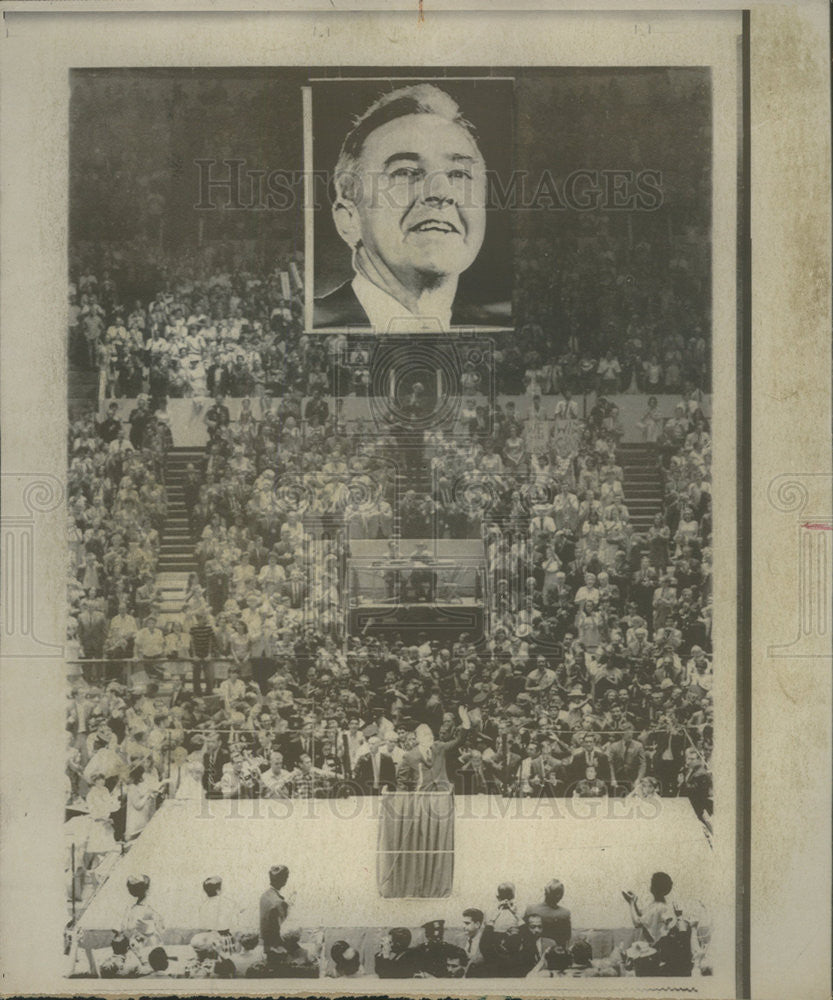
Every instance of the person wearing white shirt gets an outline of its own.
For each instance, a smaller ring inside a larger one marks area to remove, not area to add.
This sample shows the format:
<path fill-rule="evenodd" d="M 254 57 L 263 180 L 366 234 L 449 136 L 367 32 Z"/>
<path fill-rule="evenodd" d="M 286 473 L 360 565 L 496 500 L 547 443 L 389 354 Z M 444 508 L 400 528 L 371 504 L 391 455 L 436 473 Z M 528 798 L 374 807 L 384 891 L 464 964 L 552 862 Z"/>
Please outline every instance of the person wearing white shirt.
<path fill-rule="evenodd" d="M 262 567 L 257 578 L 260 589 L 267 595 L 280 591 L 286 579 L 286 574 L 283 567 L 277 561 L 277 556 L 274 554 L 270 554 L 267 564 Z"/>
<path fill-rule="evenodd" d="M 134 658 L 139 659 L 160 659 L 164 653 L 165 638 L 163 631 L 157 627 L 155 615 L 148 615 L 145 621 L 145 626 L 137 632 L 134 642 Z"/>
<path fill-rule="evenodd" d="M 222 891 L 222 879 L 218 876 L 210 876 L 203 881 L 204 897 L 200 905 L 197 917 L 197 925 L 200 931 L 213 933 L 219 935 L 221 951 L 230 952 L 232 948 L 232 934 L 237 928 L 237 917 L 239 909 Z"/>
<path fill-rule="evenodd" d="M 256 577 L 255 568 L 250 564 L 250 560 L 247 553 L 243 553 L 240 563 L 233 569 L 231 580 L 231 586 L 234 591 L 237 600 L 241 600 L 245 595 L 250 583 L 254 581 Z"/>
<path fill-rule="evenodd" d="M 463 911 L 463 928 L 465 936 L 464 948 L 467 958 L 465 977 L 474 978 L 481 974 L 481 970 L 485 963 L 485 959 L 480 950 L 480 944 L 483 932 L 484 912 L 478 908 L 470 907 Z"/>
<path fill-rule="evenodd" d="M 542 533 L 549 534 L 554 534 L 556 530 L 555 522 L 548 512 L 549 507 L 535 507 L 535 514 L 530 522 L 530 528 L 534 535 Z"/>
<path fill-rule="evenodd" d="M 270 754 L 270 768 L 260 775 L 261 794 L 262 798 L 289 798 L 289 793 L 287 786 L 291 779 L 293 772 L 286 770 L 283 765 L 284 761 L 283 755 L 276 751 Z"/>
<path fill-rule="evenodd" d="M 223 701 L 226 711 L 230 711 L 235 702 L 239 701 L 245 696 L 246 690 L 246 685 L 240 678 L 240 672 L 237 666 L 233 665 L 229 667 L 227 679 L 221 682 L 218 688 L 219 693 Z"/>
<path fill-rule="evenodd" d="M 363 754 L 367 752 L 366 740 L 364 734 L 359 730 L 360 720 L 355 716 L 351 716 L 348 720 L 348 730 L 342 733 L 341 742 L 345 767 L 345 770 L 351 777 L 354 773 L 357 760 Z"/>
<path fill-rule="evenodd" d="M 575 596 L 574 601 L 578 606 L 587 601 L 591 601 L 597 605 L 599 601 L 600 596 L 595 575 L 589 573 L 585 575 L 583 586 L 579 588 Z"/>
<path fill-rule="evenodd" d="M 691 650 L 691 658 L 686 662 L 684 684 L 689 687 L 698 687 L 705 692 L 711 691 L 713 682 L 713 668 L 701 647 L 693 646 Z"/>
<path fill-rule="evenodd" d="M 126 436 L 124 427 L 121 427 L 118 432 L 117 437 L 109 443 L 108 448 L 109 454 L 113 455 L 126 453 L 134 450 L 133 446 Z"/>
<path fill-rule="evenodd" d="M 577 402 L 571 398 L 569 394 L 565 392 L 564 398 L 558 401 L 555 407 L 554 414 L 557 418 L 566 419 L 579 419 L 579 410 Z"/>

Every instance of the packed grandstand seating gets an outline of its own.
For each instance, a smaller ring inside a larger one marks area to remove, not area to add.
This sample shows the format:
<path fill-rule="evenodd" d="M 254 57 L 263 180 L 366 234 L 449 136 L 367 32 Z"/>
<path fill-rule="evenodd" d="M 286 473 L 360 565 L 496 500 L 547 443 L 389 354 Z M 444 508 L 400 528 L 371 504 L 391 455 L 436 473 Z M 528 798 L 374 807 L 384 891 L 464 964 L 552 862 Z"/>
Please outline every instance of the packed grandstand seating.
<path fill-rule="evenodd" d="M 417 789 L 409 761 L 430 735 L 443 747 L 448 786 L 457 795 L 649 805 L 670 797 L 686 799 L 711 837 L 713 715 L 711 461 L 708 152 L 710 92 L 676 71 L 691 107 L 670 149 L 664 90 L 627 94 L 603 74 L 539 89 L 518 79 L 518 101 L 563 123 L 556 138 L 526 137 L 529 170 L 583 170 L 599 151 L 634 169 L 663 163 L 668 201 L 655 213 L 577 212 L 519 212 L 512 249 L 513 331 L 492 338 L 489 391 L 472 365 L 461 372 L 458 409 L 418 438 L 378 424 L 368 403 L 378 391 L 367 352 L 343 335 L 305 333 L 301 198 L 284 212 L 196 211 L 186 165 L 233 152 L 248 164 L 300 170 L 301 133 L 260 128 L 297 94 L 273 82 L 127 73 L 118 87 L 85 73 L 74 77 L 68 331 L 71 414 L 68 443 L 69 639 L 66 746 L 67 893 L 74 921 L 159 810 L 218 800 L 333 800 Z M 709 974 L 708 929 L 671 903 L 669 876 L 655 872 L 650 899 L 624 894 L 634 940 L 590 944 L 560 904 L 564 886 L 550 882 L 543 903 L 515 900 L 512 883 L 501 883 L 491 910 L 466 909 L 461 928 L 395 928 L 371 943 L 355 928 L 340 928 L 337 941 L 287 920 L 275 938 L 257 917 L 258 899 L 235 909 L 220 879 L 208 873 L 194 934 L 174 944 L 143 875 L 128 879 L 131 907 L 88 970 L 105 978 L 592 976 Z M 659 490 L 652 523 L 629 505 L 623 455 L 623 397 L 637 410 L 648 476 Z M 181 488 L 189 569 L 173 602 L 162 581 L 166 528 Z M 171 400 L 181 400 L 205 438 L 173 488 Z M 470 626 L 431 627 L 430 610 L 477 610 Z M 597 144 L 598 123 L 612 113 L 619 125 Z"/>
<path fill-rule="evenodd" d="M 179 253 L 170 259 L 143 241 L 115 250 L 79 250 L 72 266 L 69 296 L 71 353 L 80 368 L 98 373 L 100 398 L 133 398 L 144 392 L 156 399 L 201 396 L 281 396 L 291 390 L 308 397 L 318 388 L 341 394 L 367 394 L 367 380 L 354 367 L 339 373 L 333 357 L 338 338 L 303 333 L 303 255 L 295 252 L 261 266 L 252 254 L 220 254 L 213 248 Z M 614 250 L 601 252 L 611 241 L 598 239 L 572 258 L 559 286 L 539 299 L 540 272 L 532 266 L 544 251 L 539 241 L 529 241 L 519 253 L 515 336 L 496 350 L 496 389 L 499 394 L 616 393 L 673 394 L 709 388 L 709 345 L 696 304 L 703 298 L 702 283 L 691 280 L 697 253 L 670 258 L 661 245 L 613 243 Z M 578 308 L 601 286 L 607 289 L 605 311 L 589 317 Z M 135 297 L 155 279 L 156 293 Z M 551 303 L 543 313 L 535 307 L 542 302 Z"/>
<path fill-rule="evenodd" d="M 617 421 L 602 399 L 582 421 L 563 397 L 554 418 L 576 424 L 571 435 L 542 434 L 537 402 L 524 422 L 497 408 L 488 415 L 494 434 L 484 438 L 475 415 L 449 443 L 429 433 L 418 459 L 433 470 L 432 493 L 421 496 L 450 538 L 469 534 L 482 540 L 486 578 L 481 595 L 489 606 L 486 634 L 453 638 L 345 635 L 342 610 L 346 555 L 354 538 L 395 535 L 384 443 L 362 428 L 338 436 L 322 417 L 320 392 L 306 402 L 290 396 L 273 408 L 259 399 L 228 424 L 206 413 L 210 436 L 204 467 L 192 469 L 190 521 L 197 570 L 183 592 L 181 611 L 160 626 L 153 567 L 165 513 L 164 468 L 169 435 L 149 402 L 138 401 L 126 433 L 117 419 L 88 416 L 72 424 L 70 440 L 71 631 L 80 655 L 69 706 L 68 804 L 85 801 L 103 769 L 104 787 L 127 798 L 136 769 L 151 792 L 148 802 L 170 793 L 172 767 L 200 776 L 188 794 L 261 796 L 278 752 L 287 777 L 280 794 L 327 796 L 371 790 L 357 778 L 357 761 L 375 745 L 396 764 L 421 723 L 453 735 L 459 706 L 475 711 L 478 721 L 454 760 L 454 787 L 461 792 L 493 791 L 502 794 L 686 794 L 707 823 L 711 810 L 708 765 L 712 735 L 711 576 L 708 424 L 692 392 L 655 434 L 655 456 L 665 484 L 665 505 L 647 534 L 632 531 L 616 459 Z M 220 738 L 223 772 L 205 776 L 205 745 Z M 431 518 L 411 525 L 402 537 L 427 535 Z M 313 486 L 299 497 L 293 487 L 302 472 Z M 601 763 L 588 786 L 587 755 Z M 445 488 L 459 476 L 475 491 Z M 313 768 L 313 781 L 299 776 L 302 765 Z"/>

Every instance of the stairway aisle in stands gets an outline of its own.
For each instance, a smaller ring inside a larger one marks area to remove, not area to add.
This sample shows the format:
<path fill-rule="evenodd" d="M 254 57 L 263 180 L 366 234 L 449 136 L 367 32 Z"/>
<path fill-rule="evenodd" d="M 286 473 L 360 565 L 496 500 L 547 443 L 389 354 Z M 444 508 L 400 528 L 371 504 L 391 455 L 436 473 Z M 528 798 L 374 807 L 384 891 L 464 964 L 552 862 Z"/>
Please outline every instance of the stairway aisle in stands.
<path fill-rule="evenodd" d="M 656 447 L 649 443 L 620 443 L 617 452 L 617 460 L 623 471 L 625 502 L 630 515 L 630 521 L 636 533 L 645 534 L 651 526 L 654 516 L 662 512 L 664 492 Z"/>
<path fill-rule="evenodd" d="M 397 463 L 396 480 L 396 489 L 400 504 L 406 493 L 413 493 L 417 502 L 433 499 L 433 491 L 432 473 L 429 457 L 424 446 L 420 446 L 415 454 L 409 455 L 409 461 L 404 462 L 401 450 L 392 451 L 392 458 Z M 401 508 L 397 505 L 394 510 L 393 537 L 396 541 L 397 549 L 403 540 L 409 540 L 407 527 L 403 530 Z M 408 552 L 401 551 L 400 555 L 404 556 L 410 554 L 410 548 Z"/>
<path fill-rule="evenodd" d="M 90 370 L 88 366 L 78 362 L 70 353 L 68 360 L 68 417 L 71 422 L 83 417 L 92 410 L 96 412 L 98 405 L 99 376 L 97 372 Z"/>
<path fill-rule="evenodd" d="M 167 515 L 161 538 L 159 562 L 157 568 L 157 586 L 161 592 L 160 611 L 160 625 L 179 614 L 182 608 L 188 575 L 198 569 L 194 549 L 195 543 L 190 534 L 183 485 L 186 469 L 190 462 L 198 469 L 202 469 L 205 458 L 205 448 L 175 447 L 169 450 L 166 458 L 165 481 L 167 500 Z"/>

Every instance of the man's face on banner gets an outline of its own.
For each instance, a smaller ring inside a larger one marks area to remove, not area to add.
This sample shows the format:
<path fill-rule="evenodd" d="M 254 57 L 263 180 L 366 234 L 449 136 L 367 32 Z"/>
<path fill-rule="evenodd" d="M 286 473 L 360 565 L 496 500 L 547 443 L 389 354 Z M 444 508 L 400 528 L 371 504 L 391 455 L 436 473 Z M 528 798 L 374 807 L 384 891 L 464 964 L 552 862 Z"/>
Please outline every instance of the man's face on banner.
<path fill-rule="evenodd" d="M 486 216 L 486 174 L 482 157 L 464 128 L 435 114 L 411 114 L 387 123 L 368 135 L 361 154 L 357 210 L 361 241 L 371 257 L 379 258 L 401 280 L 416 275 L 441 277 L 460 274 L 473 263 L 484 241 Z"/>

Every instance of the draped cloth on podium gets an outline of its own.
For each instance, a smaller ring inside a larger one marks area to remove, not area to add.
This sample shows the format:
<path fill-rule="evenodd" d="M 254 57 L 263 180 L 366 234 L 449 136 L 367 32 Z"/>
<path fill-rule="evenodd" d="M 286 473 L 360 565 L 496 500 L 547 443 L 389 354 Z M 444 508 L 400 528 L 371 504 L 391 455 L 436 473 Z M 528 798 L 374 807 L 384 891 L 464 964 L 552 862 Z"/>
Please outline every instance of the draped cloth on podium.
<path fill-rule="evenodd" d="M 452 891 L 454 860 L 454 799 L 451 791 L 427 791 L 423 792 L 395 792 L 382 795 L 377 850 L 377 882 L 380 895 L 386 898 L 421 897 L 448 897 Z"/>

